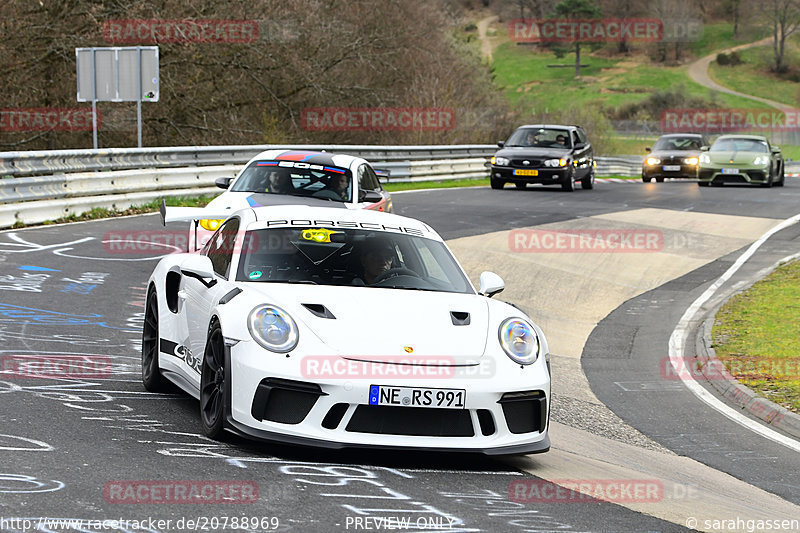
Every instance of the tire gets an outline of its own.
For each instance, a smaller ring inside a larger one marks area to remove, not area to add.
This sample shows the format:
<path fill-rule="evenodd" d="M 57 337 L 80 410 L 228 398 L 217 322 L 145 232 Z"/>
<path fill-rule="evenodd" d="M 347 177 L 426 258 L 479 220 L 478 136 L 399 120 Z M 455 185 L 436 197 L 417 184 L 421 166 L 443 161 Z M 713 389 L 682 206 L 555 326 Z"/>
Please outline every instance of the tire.
<path fill-rule="evenodd" d="M 660 177 L 656 177 L 656 182 L 659 183 L 663 183 L 665 179 L 663 176 L 658 176 Z"/>
<path fill-rule="evenodd" d="M 568 192 L 572 192 L 575 190 L 574 179 L 574 167 L 564 181 L 563 179 L 562 184 L 561 182 L 562 190 Z"/>
<path fill-rule="evenodd" d="M 581 180 L 582 189 L 587 190 L 593 189 L 595 181 L 595 172 L 596 171 L 592 170 L 589 175 Z"/>
<path fill-rule="evenodd" d="M 527 183 L 525 182 L 515 182 L 515 187 L 518 189 L 523 190 L 527 188 Z"/>
<path fill-rule="evenodd" d="M 762 189 L 763 188 L 771 188 L 773 185 L 773 176 L 771 172 L 770 172 L 765 183 L 761 184 Z"/>
<path fill-rule="evenodd" d="M 643 176 L 642 177 L 642 181 L 645 183 L 649 183 L 651 182 L 651 178 Z"/>
<path fill-rule="evenodd" d="M 142 334 L 142 381 L 146 390 L 150 392 L 164 392 L 167 388 L 166 380 L 162 376 L 159 365 L 160 342 L 158 308 L 158 298 L 155 290 L 150 290 L 145 303 L 145 315 Z"/>
<path fill-rule="evenodd" d="M 490 179 L 490 184 L 492 189 L 503 189 L 505 184 L 506 183 L 500 180 Z"/>
<path fill-rule="evenodd" d="M 697 181 L 698 186 L 707 187 L 709 184 L 709 182 Z"/>
<path fill-rule="evenodd" d="M 775 186 L 782 187 L 784 186 L 785 182 L 785 170 L 783 166 L 784 165 L 782 165 L 780 173 L 780 177 L 779 181 L 775 183 Z"/>
<path fill-rule="evenodd" d="M 210 326 L 201 368 L 200 401 L 200 416 L 203 433 L 208 437 L 215 440 L 222 440 L 224 432 L 225 420 L 227 411 L 226 396 L 228 381 L 224 341 L 219 323 L 215 319 Z"/>

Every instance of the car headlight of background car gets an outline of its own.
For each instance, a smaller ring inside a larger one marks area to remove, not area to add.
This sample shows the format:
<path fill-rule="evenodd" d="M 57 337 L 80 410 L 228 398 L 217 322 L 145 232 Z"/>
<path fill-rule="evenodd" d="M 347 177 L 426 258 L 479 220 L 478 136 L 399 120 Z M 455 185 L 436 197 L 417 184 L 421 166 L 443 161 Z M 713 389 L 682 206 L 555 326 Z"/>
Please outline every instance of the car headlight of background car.
<path fill-rule="evenodd" d="M 544 165 L 548 167 L 562 167 L 567 166 L 568 162 L 566 158 L 561 158 L 559 159 L 549 159 L 544 161 Z"/>
<path fill-rule="evenodd" d="M 753 161 L 753 165 L 758 166 L 765 166 L 770 163 L 769 162 L 769 157 L 765 155 L 760 155 L 755 157 Z"/>
<path fill-rule="evenodd" d="M 651 166 L 658 165 L 662 162 L 659 158 L 653 157 L 648 157 L 645 161 L 646 165 Z"/>
<path fill-rule="evenodd" d="M 510 164 L 510 160 L 507 158 L 503 157 L 493 156 L 491 159 L 491 164 L 501 166 L 507 166 Z"/>
<path fill-rule="evenodd" d="M 260 345 L 268 350 L 279 353 L 289 352 L 297 345 L 299 337 L 297 325 L 288 313 L 276 306 L 270 305 L 260 305 L 252 310 L 248 318 L 248 328 L 251 335 Z"/>
<path fill-rule="evenodd" d="M 698 164 L 698 159 L 699 158 L 695 157 L 684 158 L 684 163 L 688 165 L 694 166 Z"/>
<path fill-rule="evenodd" d="M 499 338 L 501 346 L 510 359 L 519 364 L 526 365 L 534 363 L 538 358 L 540 346 L 538 337 L 533 328 L 527 321 L 519 318 L 508 318 L 501 323 L 499 330 Z"/>
<path fill-rule="evenodd" d="M 709 158 L 708 154 L 701 154 L 699 158 L 699 164 L 709 164 L 710 162 L 710 156 Z"/>

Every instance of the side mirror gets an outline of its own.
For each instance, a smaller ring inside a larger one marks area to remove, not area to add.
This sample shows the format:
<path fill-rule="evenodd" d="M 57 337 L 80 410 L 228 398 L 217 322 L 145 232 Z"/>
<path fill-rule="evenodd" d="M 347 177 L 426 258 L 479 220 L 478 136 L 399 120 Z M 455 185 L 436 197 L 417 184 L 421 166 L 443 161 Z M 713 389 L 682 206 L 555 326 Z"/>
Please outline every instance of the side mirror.
<path fill-rule="evenodd" d="M 369 203 L 376 203 L 382 201 L 383 197 L 378 191 L 372 190 L 360 190 L 359 193 L 359 201 Z"/>
<path fill-rule="evenodd" d="M 651 152 L 651 148 L 649 147 L 645 147 L 644 151 L 645 150 L 648 154 L 649 153 Z"/>
<path fill-rule="evenodd" d="M 586 147 L 586 143 L 578 142 L 580 143 L 575 143 L 574 148 L 577 149 L 582 149 Z"/>
<path fill-rule="evenodd" d="M 497 144 L 498 147 L 503 148 L 505 144 L 505 142 L 503 141 L 498 141 Z"/>
<path fill-rule="evenodd" d="M 780 154 L 781 152 L 780 148 L 778 147 L 773 146 L 772 148 L 771 146 L 771 150 L 773 154 Z"/>
<path fill-rule="evenodd" d="M 701 152 L 705 152 L 709 151 L 710 147 L 708 146 L 702 146 L 700 149 Z"/>
<path fill-rule="evenodd" d="M 203 280 L 203 279 L 214 278 L 213 266 L 211 261 L 207 256 L 195 254 L 189 254 L 181 263 L 180 267 L 183 274 Z"/>
<path fill-rule="evenodd" d="M 228 189 L 233 178 L 229 177 L 220 177 L 215 180 L 215 185 L 218 187 L 222 189 Z"/>
<path fill-rule="evenodd" d="M 490 298 L 494 295 L 504 290 L 504 282 L 500 276 L 492 272 L 485 271 L 481 273 L 479 281 L 479 294 Z"/>

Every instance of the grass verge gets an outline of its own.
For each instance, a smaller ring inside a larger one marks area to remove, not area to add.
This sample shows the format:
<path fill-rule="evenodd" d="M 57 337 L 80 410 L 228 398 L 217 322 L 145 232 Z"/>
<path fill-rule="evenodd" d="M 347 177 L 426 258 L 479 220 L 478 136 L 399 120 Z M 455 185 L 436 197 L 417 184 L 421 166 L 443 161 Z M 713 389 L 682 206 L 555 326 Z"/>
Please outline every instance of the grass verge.
<path fill-rule="evenodd" d="M 739 52 L 743 63 L 735 66 L 721 66 L 714 61 L 709 67 L 709 74 L 717 83 L 739 92 L 773 100 L 787 105 L 798 106 L 798 79 L 800 73 L 793 71 L 785 75 L 777 75 L 770 70 L 770 66 L 772 59 L 772 46 L 763 46 L 744 50 Z M 791 53 L 787 52 L 791 64 L 796 64 L 800 54 L 793 46 Z M 753 102 L 746 108 L 761 107 L 759 103 Z"/>
<path fill-rule="evenodd" d="M 754 285 L 748 290 L 733 297 L 718 311 L 712 333 L 713 345 L 717 355 L 736 379 L 762 396 L 796 413 L 800 412 L 800 326 L 796 318 L 800 305 L 800 260 L 779 267 L 771 274 Z"/>

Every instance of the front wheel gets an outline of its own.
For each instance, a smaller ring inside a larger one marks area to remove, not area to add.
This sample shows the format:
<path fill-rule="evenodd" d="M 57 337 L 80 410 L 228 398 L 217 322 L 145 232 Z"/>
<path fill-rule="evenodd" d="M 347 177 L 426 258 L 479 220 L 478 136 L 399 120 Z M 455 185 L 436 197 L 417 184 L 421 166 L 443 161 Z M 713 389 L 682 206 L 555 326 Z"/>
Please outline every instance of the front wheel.
<path fill-rule="evenodd" d="M 210 438 L 216 440 L 221 440 L 224 432 L 224 424 L 226 409 L 226 368 L 224 340 L 219 323 L 214 320 L 210 327 L 202 364 L 200 391 L 200 414 L 203 433 Z"/>
<path fill-rule="evenodd" d="M 779 181 L 775 183 L 775 186 L 782 187 L 784 186 L 785 180 L 785 170 L 782 165 L 781 169 Z"/>
<path fill-rule="evenodd" d="M 490 184 L 492 189 L 503 189 L 505 184 L 503 181 L 494 179 L 490 179 Z"/>
<path fill-rule="evenodd" d="M 517 189 L 523 189 L 523 190 L 527 188 L 527 182 L 517 182 L 516 181 L 515 186 Z"/>
<path fill-rule="evenodd" d="M 665 179 L 663 176 L 659 176 L 657 177 L 656 178 L 656 182 L 659 183 L 663 183 Z"/>
<path fill-rule="evenodd" d="M 595 172 L 593 169 L 588 176 L 584 177 L 581 181 L 581 185 L 583 189 L 588 190 L 593 189 L 595 181 Z"/>
<path fill-rule="evenodd" d="M 567 192 L 571 192 L 575 190 L 574 179 L 575 173 L 574 168 L 565 176 L 565 179 L 561 182 L 562 190 Z"/>
<path fill-rule="evenodd" d="M 697 182 L 698 186 L 708 187 L 709 183 L 704 181 L 699 181 Z"/>
<path fill-rule="evenodd" d="M 157 292 L 151 289 L 146 300 L 146 305 L 142 337 L 142 381 L 146 390 L 152 392 L 164 392 L 166 388 L 166 384 L 159 367 L 159 346 L 160 342 Z"/>

